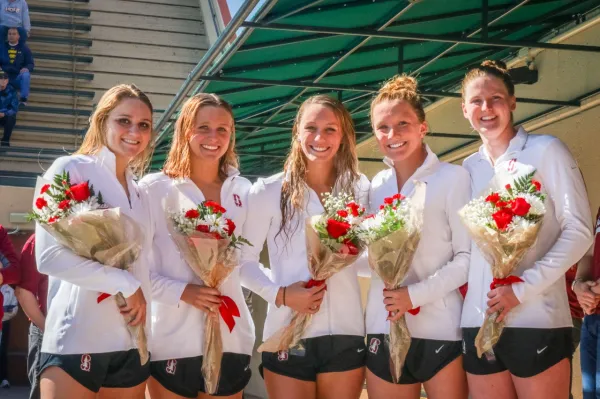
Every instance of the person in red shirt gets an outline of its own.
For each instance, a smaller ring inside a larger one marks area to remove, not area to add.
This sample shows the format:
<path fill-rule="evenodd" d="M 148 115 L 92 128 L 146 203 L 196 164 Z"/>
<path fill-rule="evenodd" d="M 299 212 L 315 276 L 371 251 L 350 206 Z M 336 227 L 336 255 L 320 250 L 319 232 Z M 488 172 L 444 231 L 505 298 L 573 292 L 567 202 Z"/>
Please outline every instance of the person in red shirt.
<path fill-rule="evenodd" d="M 569 393 L 569 399 L 573 398 L 571 391 L 573 378 L 572 360 L 576 350 L 580 342 L 582 324 L 583 322 L 584 312 L 572 287 L 577 275 L 578 265 L 574 264 L 565 274 L 566 286 L 567 293 L 570 309 L 573 324 L 572 333 L 572 337 L 573 349 L 570 361 L 571 369 L 571 379 Z"/>
<path fill-rule="evenodd" d="M 576 278 L 571 285 L 585 314 L 581 330 L 580 353 L 583 393 L 583 399 L 594 399 L 600 396 L 600 358 L 598 354 L 598 345 L 600 341 L 600 286 L 599 282 L 600 276 L 600 209 L 599 210 L 595 226 L 595 239 L 593 247 L 579 263 Z"/>
<path fill-rule="evenodd" d="M 6 230 L 1 224 L 0 227 L 0 286 L 6 284 L 15 285 L 19 283 L 21 275 L 20 270 L 19 256 L 15 250 Z M 1 321 L 4 313 L 3 306 L 4 302 L 2 293 L 0 291 L 0 319 Z M 0 338 L 2 328 L 0 323 Z"/>
<path fill-rule="evenodd" d="M 47 308 L 48 276 L 38 272 L 36 264 L 35 251 L 35 234 L 32 234 L 23 247 L 21 254 L 21 280 L 16 289 L 15 293 L 22 308 L 25 313 L 31 321 L 29 332 L 28 351 L 27 366 L 29 379 L 31 384 L 30 399 L 40 399 L 40 376 L 39 369 L 41 348 Z"/>

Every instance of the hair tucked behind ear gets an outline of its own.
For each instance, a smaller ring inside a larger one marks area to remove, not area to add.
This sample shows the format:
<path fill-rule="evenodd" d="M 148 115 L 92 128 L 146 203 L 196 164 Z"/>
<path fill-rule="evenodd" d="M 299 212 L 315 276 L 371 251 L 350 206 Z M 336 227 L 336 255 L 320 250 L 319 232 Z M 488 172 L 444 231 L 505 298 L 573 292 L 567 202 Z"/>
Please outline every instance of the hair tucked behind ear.
<path fill-rule="evenodd" d="M 386 82 L 384 84 L 379 90 L 376 96 L 371 103 L 371 115 L 372 117 L 375 106 L 385 101 L 396 100 L 401 100 L 406 102 L 411 105 L 421 123 L 425 122 L 425 113 L 421 97 L 418 91 L 418 84 L 416 79 L 405 74 L 401 75 L 397 75 Z"/>
<path fill-rule="evenodd" d="M 461 86 L 462 98 L 464 102 L 466 88 L 469 82 L 479 77 L 492 76 L 501 80 L 506 88 L 510 96 L 515 96 L 515 90 L 514 83 L 509 73 L 506 65 L 503 61 L 489 60 L 485 60 L 480 65 L 473 68 L 468 71 L 463 80 Z"/>
<path fill-rule="evenodd" d="M 288 177 L 284 180 L 280 200 L 280 205 L 282 220 L 280 228 L 277 234 L 285 233 L 287 241 L 298 226 L 297 224 L 293 228 L 289 225 L 294 216 L 303 206 L 306 183 L 307 162 L 298 138 L 301 120 L 307 107 L 314 104 L 326 106 L 332 110 L 339 121 L 342 132 L 342 140 L 335 156 L 334 163 L 337 178 L 343 178 L 339 186 L 341 191 L 352 194 L 354 186 L 359 180 L 358 163 L 354 125 L 350 114 L 341 102 L 331 97 L 324 95 L 316 95 L 309 98 L 303 102 L 299 109 L 295 119 L 292 131 L 292 145 L 284 166 L 284 173 Z"/>

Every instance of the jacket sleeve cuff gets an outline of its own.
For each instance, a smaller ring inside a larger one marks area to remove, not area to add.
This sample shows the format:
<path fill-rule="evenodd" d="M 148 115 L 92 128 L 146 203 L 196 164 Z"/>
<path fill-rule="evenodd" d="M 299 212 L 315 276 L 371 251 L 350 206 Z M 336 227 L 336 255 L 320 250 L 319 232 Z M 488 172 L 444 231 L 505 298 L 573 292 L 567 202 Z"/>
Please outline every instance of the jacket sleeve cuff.
<path fill-rule="evenodd" d="M 141 284 L 136 278 L 127 271 L 123 271 L 123 286 L 119 288 L 116 292 L 108 294 L 114 295 L 121 292 L 125 298 L 128 298 L 134 294 L 140 288 Z"/>
<path fill-rule="evenodd" d="M 425 305 L 427 303 L 427 299 L 426 292 L 421 284 L 417 283 L 418 284 L 413 284 L 408 286 L 408 293 L 412 304 L 414 308 Z"/>
<path fill-rule="evenodd" d="M 511 285 L 514 294 L 520 303 L 523 303 L 525 299 L 525 284 L 527 284 L 523 282 L 519 282 Z"/>

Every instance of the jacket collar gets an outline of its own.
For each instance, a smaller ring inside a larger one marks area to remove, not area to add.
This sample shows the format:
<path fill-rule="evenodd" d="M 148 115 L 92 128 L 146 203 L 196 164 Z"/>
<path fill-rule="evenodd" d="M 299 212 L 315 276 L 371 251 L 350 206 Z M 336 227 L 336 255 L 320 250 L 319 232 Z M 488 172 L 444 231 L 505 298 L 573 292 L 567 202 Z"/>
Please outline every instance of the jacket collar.
<path fill-rule="evenodd" d="M 503 154 L 496 160 L 495 164 L 500 164 L 506 161 L 516 157 L 517 154 L 522 151 L 526 144 L 528 137 L 528 132 L 521 126 L 518 130 L 515 136 L 511 140 L 507 149 L 504 154 Z M 478 152 L 481 160 L 485 160 L 491 164 L 491 159 L 485 145 L 481 145 Z"/>
<path fill-rule="evenodd" d="M 114 153 L 104 145 L 99 152 L 95 156 L 95 162 L 101 166 L 107 169 L 116 175 L 116 157 Z M 126 177 L 129 182 L 134 179 L 133 173 L 129 167 L 127 167 L 126 172 Z"/>
<path fill-rule="evenodd" d="M 422 165 L 418 167 L 411 177 L 407 180 L 409 181 L 420 180 L 431 174 L 438 166 L 440 163 L 439 159 L 437 156 L 430 148 L 427 144 L 424 144 L 427 154 L 426 158 Z M 391 168 L 394 177 L 396 173 L 394 167 L 394 162 L 386 156 L 383 161 L 387 166 Z"/>

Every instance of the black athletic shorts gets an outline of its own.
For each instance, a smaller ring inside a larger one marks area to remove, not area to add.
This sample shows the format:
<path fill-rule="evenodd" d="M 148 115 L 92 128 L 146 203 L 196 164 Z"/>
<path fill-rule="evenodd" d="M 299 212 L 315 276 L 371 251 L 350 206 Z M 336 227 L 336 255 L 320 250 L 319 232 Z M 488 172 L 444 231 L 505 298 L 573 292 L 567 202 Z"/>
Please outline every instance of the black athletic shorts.
<path fill-rule="evenodd" d="M 140 360 L 138 349 L 130 349 L 132 350 L 105 353 L 85 354 L 72 354 L 66 355 L 41 353 L 40 362 L 40 376 L 46 368 L 57 366 L 86 388 L 96 393 L 103 387 L 112 388 L 132 388 L 146 381 L 150 374 L 149 362 L 142 366 Z"/>
<path fill-rule="evenodd" d="M 432 378 L 447 365 L 456 359 L 461 355 L 461 341 L 448 341 L 412 338 L 400 379 L 399 384 L 407 384 L 424 383 Z M 386 335 L 382 334 L 367 334 L 368 349 L 367 358 L 367 368 L 378 377 L 388 382 L 393 383 L 390 368 L 389 342 Z"/>
<path fill-rule="evenodd" d="M 152 361 L 150 366 L 151 376 L 155 379 L 166 389 L 180 396 L 191 398 L 197 398 L 199 392 L 206 393 L 204 380 L 202 377 L 202 356 L 195 357 L 175 359 L 160 361 Z M 249 382 L 251 376 L 250 363 L 251 356 L 247 355 L 231 353 L 224 353 L 222 358 L 221 373 L 217 389 L 217 391 L 213 396 L 228 396 L 233 395 L 243 390 Z"/>
<path fill-rule="evenodd" d="M 466 372 L 476 375 L 488 375 L 508 370 L 512 374 L 518 377 L 525 378 L 534 376 L 548 369 L 562 360 L 571 357 L 573 350 L 572 327 L 565 328 L 546 329 L 530 328 L 505 328 L 497 344 L 493 349 L 496 359 L 491 362 L 483 354 L 482 358 L 478 358 L 474 342 L 480 328 L 463 328 L 463 342 L 464 368 Z"/>
<path fill-rule="evenodd" d="M 316 381 L 317 374 L 323 373 L 348 371 L 364 367 L 366 358 L 366 349 L 364 337 L 360 336 L 340 335 L 331 335 L 305 339 L 300 342 L 300 347 L 275 353 L 267 352 L 262 352 L 262 363 L 260 367 L 261 375 L 264 368 L 274 373 L 305 381 Z"/>

